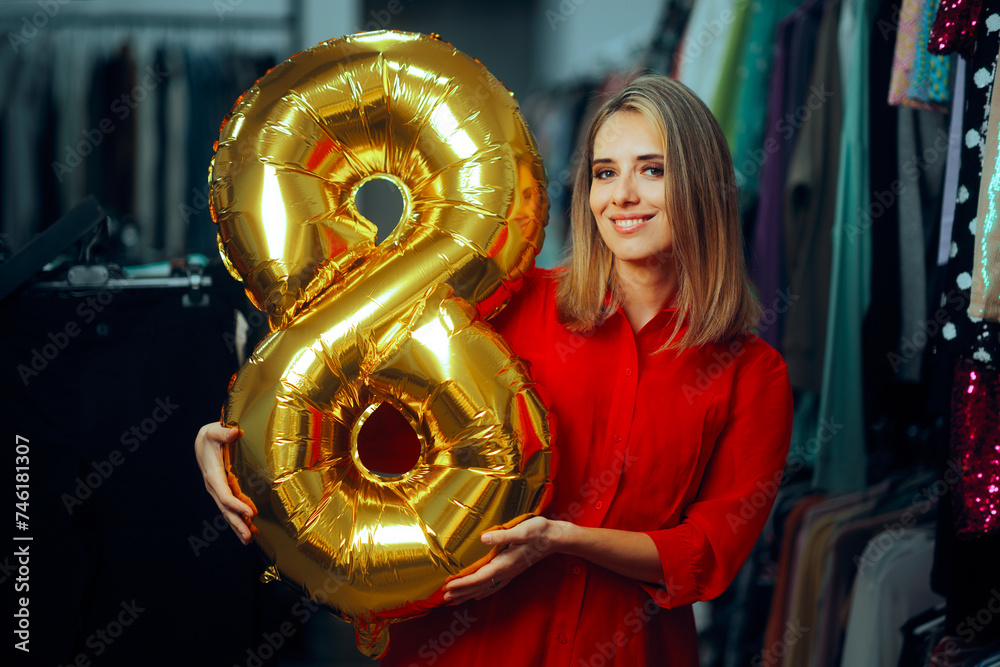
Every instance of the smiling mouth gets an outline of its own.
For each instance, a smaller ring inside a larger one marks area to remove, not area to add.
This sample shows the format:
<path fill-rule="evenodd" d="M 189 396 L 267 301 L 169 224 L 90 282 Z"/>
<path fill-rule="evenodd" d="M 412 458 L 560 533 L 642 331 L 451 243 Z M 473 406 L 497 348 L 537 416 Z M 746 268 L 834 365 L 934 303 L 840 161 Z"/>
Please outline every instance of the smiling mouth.
<path fill-rule="evenodd" d="M 615 230 L 620 233 L 633 233 L 646 225 L 654 216 L 651 214 L 643 216 L 632 216 L 625 218 L 611 218 Z"/>

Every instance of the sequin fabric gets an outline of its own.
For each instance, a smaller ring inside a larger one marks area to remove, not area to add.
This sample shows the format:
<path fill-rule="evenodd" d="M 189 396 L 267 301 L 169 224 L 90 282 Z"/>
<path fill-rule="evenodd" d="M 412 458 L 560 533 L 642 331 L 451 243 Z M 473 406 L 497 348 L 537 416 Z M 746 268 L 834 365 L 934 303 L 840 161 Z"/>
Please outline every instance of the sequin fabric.
<path fill-rule="evenodd" d="M 928 43 L 928 48 L 933 55 L 945 55 L 956 52 L 968 60 L 972 57 L 975 46 L 976 27 L 979 20 L 981 8 L 981 0 L 941 0 Z"/>
<path fill-rule="evenodd" d="M 995 368 L 971 359 L 962 359 L 956 366 L 952 400 L 952 459 L 962 473 L 954 488 L 953 502 L 956 535 L 963 539 L 970 539 L 996 532 L 998 528 L 998 510 L 1000 506 L 1000 374 Z"/>
<path fill-rule="evenodd" d="M 991 96 L 988 128 L 980 183 L 975 236 L 974 259 L 969 316 L 1000 323 L 1000 95 L 995 94 Z M 994 68 L 994 91 L 1000 90 L 1000 68 Z"/>

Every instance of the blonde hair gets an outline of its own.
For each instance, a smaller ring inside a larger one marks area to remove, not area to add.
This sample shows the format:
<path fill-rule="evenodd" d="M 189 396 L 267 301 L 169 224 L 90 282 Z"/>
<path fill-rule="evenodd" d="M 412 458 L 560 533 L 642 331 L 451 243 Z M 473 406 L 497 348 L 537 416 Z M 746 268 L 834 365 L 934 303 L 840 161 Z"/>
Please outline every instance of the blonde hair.
<path fill-rule="evenodd" d="M 615 274 L 614 257 L 600 236 L 590 205 L 593 151 L 596 134 L 612 114 L 622 111 L 639 112 L 659 134 L 663 141 L 665 202 L 673 239 L 672 258 L 676 266 L 678 286 L 673 304 L 679 313 L 673 332 L 661 349 L 692 347 L 749 332 L 760 320 L 761 308 L 751 289 L 745 260 L 734 167 L 722 130 L 706 105 L 685 85 L 661 75 L 646 75 L 635 79 L 601 106 L 588 127 L 581 158 L 576 167 L 571 205 L 571 241 L 557 289 L 557 304 L 564 323 L 573 331 L 589 331 L 599 326 L 622 305 L 623 295 Z M 649 261 L 670 261 L 671 257 L 654 257 Z M 686 321 L 687 329 L 679 339 L 678 332 Z"/>

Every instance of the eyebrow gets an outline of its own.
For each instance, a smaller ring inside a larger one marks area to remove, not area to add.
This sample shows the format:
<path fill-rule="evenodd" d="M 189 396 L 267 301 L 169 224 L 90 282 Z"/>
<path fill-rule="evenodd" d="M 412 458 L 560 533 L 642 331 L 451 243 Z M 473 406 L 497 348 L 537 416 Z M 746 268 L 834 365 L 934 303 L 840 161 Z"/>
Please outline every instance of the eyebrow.
<path fill-rule="evenodd" d="M 654 154 L 644 154 L 637 157 L 637 161 L 656 160 L 662 160 L 664 155 L 656 153 Z M 615 161 L 610 158 L 596 158 L 592 160 L 592 164 L 603 164 L 612 163 Z"/>

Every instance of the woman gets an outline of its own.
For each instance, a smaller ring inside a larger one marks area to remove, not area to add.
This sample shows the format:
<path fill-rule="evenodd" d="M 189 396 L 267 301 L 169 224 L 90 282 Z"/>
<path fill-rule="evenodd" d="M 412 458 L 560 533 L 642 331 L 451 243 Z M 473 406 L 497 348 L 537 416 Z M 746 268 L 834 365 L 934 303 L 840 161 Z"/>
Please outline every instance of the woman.
<path fill-rule="evenodd" d="M 491 322 L 520 357 L 530 362 L 533 379 L 545 389 L 559 424 L 559 463 L 552 502 L 546 513 L 511 528 L 483 533 L 483 542 L 505 549 L 475 573 L 449 582 L 445 598 L 454 605 L 392 627 L 390 648 L 383 665 L 698 665 L 697 640 L 690 603 L 718 596 L 733 579 L 760 533 L 779 485 L 791 430 L 791 390 L 781 355 L 749 332 L 761 315 L 746 276 L 733 167 L 724 138 L 709 110 L 685 86 L 661 76 L 643 76 L 603 104 L 588 129 L 585 157 L 577 168 L 572 206 L 572 247 L 564 271 L 535 271 L 509 306 Z M 244 543 L 250 534 L 240 517 L 251 510 L 228 492 L 218 444 L 236 433 L 210 424 L 199 435 L 195 445 L 208 489 Z"/>

